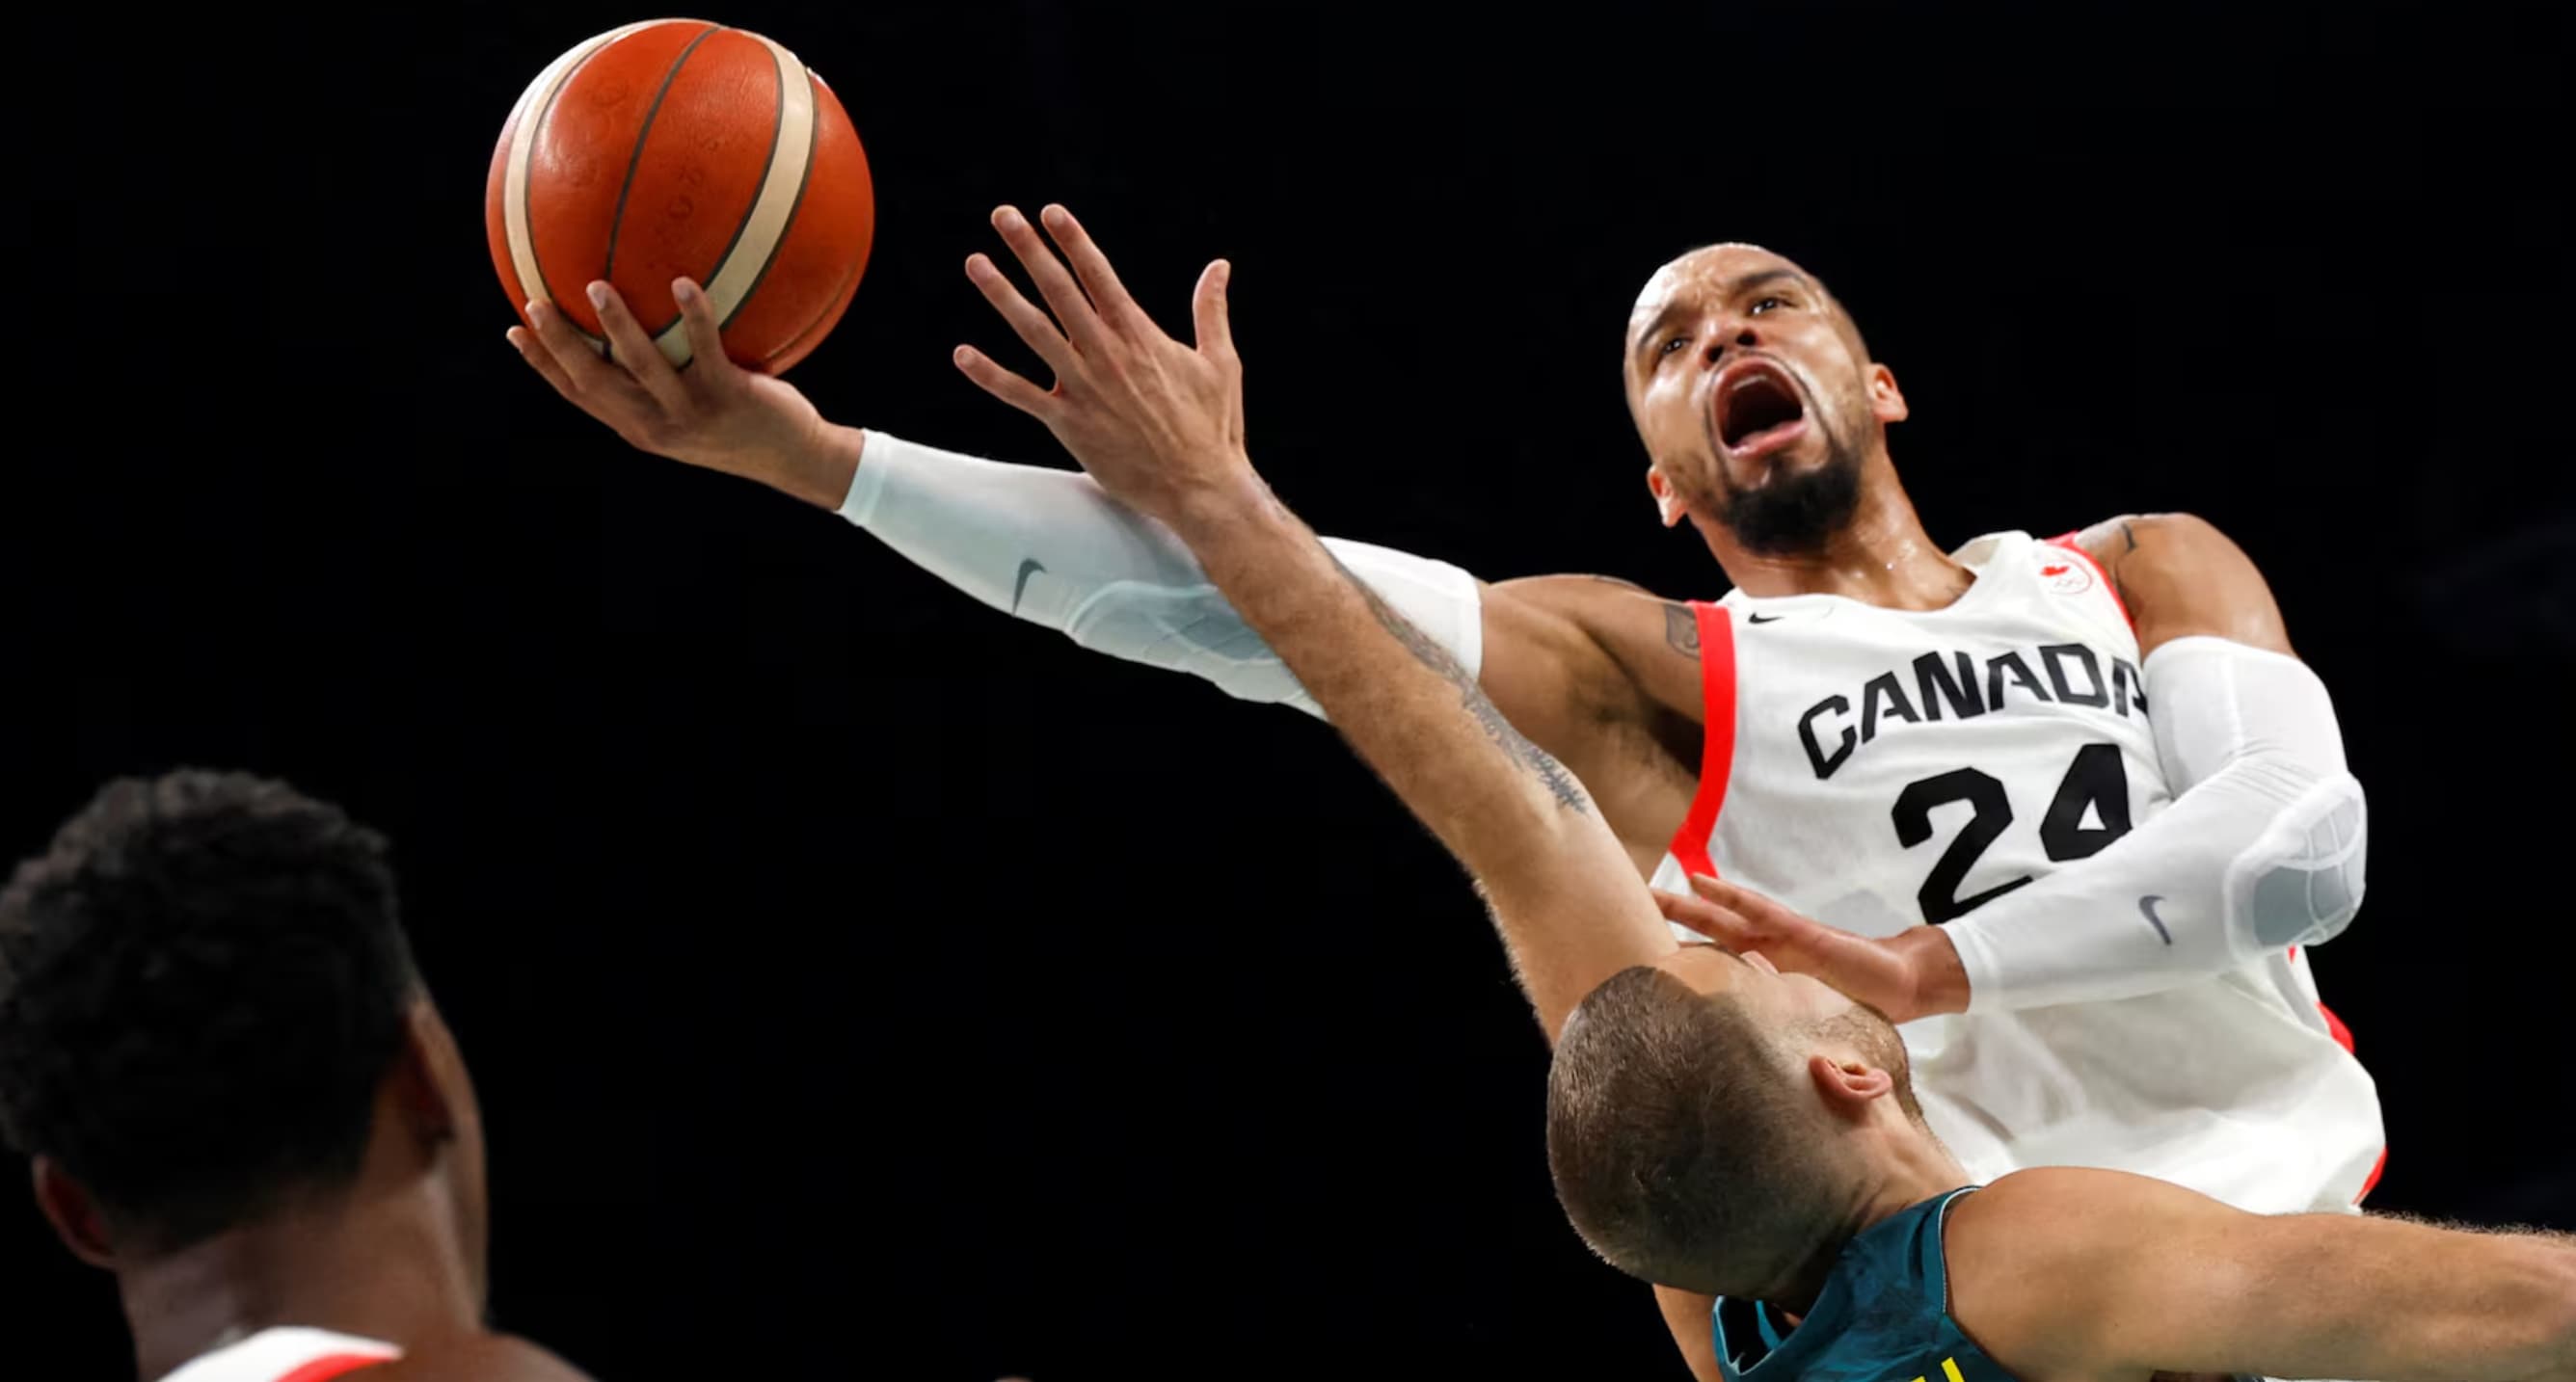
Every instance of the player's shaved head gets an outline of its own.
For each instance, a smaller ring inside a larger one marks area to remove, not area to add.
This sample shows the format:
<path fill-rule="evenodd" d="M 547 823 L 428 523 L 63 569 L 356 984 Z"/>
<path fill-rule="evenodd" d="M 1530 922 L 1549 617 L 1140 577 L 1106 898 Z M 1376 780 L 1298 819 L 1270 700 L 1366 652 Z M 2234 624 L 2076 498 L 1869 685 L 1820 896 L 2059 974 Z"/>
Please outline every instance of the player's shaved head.
<path fill-rule="evenodd" d="M 1746 242 L 1719 242 L 1695 247 L 1660 266 L 1641 289 L 1632 307 L 1628 324 L 1627 355 L 1632 362 L 1649 341 L 1661 315 L 1671 308 L 1684 285 L 1714 275 L 1723 280 L 1729 291 L 1738 292 L 1776 281 L 1795 284 L 1811 293 L 1825 305 L 1839 332 L 1845 336 L 1858 360 L 1873 358 L 1853 315 L 1823 281 L 1786 256 L 1759 245 Z"/>
<path fill-rule="evenodd" d="M 1803 1061 L 1788 1042 L 1765 1032 L 1748 997 L 1724 985 L 1707 993 L 1667 970 L 1638 966 L 1611 977 L 1584 999 L 1561 1033 L 1548 1081 L 1548 1150 L 1557 1193 L 1579 1233 L 1606 1261 L 1642 1279 L 1713 1294 L 1759 1296 L 1793 1278 L 1835 1231 L 1857 1165 L 1819 1104 L 1803 1087 Z"/>

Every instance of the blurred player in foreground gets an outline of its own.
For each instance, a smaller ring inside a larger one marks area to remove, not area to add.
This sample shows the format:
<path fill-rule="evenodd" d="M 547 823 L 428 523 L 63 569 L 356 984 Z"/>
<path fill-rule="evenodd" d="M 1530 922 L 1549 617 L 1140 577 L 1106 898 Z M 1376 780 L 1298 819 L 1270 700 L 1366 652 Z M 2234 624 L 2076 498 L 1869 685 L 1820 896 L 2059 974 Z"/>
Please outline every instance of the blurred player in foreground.
<path fill-rule="evenodd" d="M 310 1382 L 355 1373 L 372 1382 L 490 1378 L 499 1382 L 579 1382 L 583 1375 L 537 1346 L 484 1328 L 488 1226 L 484 1146 L 475 1095 L 460 1053 L 411 961 L 384 839 L 283 783 L 235 774 L 188 771 L 108 783 L 0 893 L 0 1130 L 33 1160 L 34 1189 L 44 1212 L 75 1256 L 114 1273 L 145 1382 Z"/>

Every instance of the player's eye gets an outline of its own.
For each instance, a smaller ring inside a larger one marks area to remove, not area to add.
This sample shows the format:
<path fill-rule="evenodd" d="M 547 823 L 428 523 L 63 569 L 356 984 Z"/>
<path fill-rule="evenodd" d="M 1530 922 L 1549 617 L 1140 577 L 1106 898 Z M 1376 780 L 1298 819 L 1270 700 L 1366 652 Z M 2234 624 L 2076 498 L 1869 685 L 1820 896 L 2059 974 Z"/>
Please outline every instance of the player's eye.
<path fill-rule="evenodd" d="M 1663 343 L 1659 350 L 1659 356 L 1671 356 L 1690 343 L 1690 338 L 1686 336 L 1676 336 Z"/>
<path fill-rule="evenodd" d="M 1771 309 L 1788 305 L 1784 299 L 1776 296 L 1769 296 L 1758 300 L 1752 305 L 1751 312 L 1755 315 L 1761 315 Z"/>

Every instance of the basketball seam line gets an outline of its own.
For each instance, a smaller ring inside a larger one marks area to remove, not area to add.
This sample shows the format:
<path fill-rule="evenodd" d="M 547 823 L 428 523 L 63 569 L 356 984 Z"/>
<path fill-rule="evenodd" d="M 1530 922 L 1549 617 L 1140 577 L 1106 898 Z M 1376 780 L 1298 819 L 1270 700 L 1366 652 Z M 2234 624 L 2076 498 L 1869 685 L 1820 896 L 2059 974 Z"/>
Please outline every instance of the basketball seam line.
<path fill-rule="evenodd" d="M 812 186 L 812 169 L 819 143 L 822 103 L 818 91 L 809 107 L 809 131 L 804 165 L 796 193 L 783 222 L 778 244 L 773 247 L 755 277 L 719 324 L 720 329 L 731 321 L 755 296 L 779 258 L 787 237 L 792 234 L 803 199 Z M 804 73 L 810 91 L 814 86 L 814 81 L 809 68 Z M 786 104 L 783 84 L 780 99 L 781 122 Z"/>
<path fill-rule="evenodd" d="M 763 364 L 767 365 L 797 348 L 833 314 L 835 306 L 850 289 L 866 260 L 867 252 L 863 249 L 853 258 L 815 316 L 788 339 L 786 343 L 763 358 Z M 811 144 L 819 146 L 822 91 L 821 83 L 808 70 L 808 81 L 816 90 L 815 122 L 817 134 Z M 809 146 L 808 158 L 809 170 L 816 151 Z"/>
<path fill-rule="evenodd" d="M 866 259 L 866 251 L 862 251 L 853 257 L 815 317 L 789 339 L 787 343 L 764 358 L 764 364 L 775 360 L 801 345 L 832 315 L 835 306 L 839 304 L 844 293 L 849 292 Z"/>
<path fill-rule="evenodd" d="M 546 96 L 543 109 L 536 113 L 527 135 L 530 147 L 543 137 L 545 126 L 562 94 L 598 55 L 614 45 L 613 40 L 597 44 L 566 72 Z M 535 250 L 533 202 L 535 179 L 531 176 L 523 181 L 521 200 L 522 219 L 528 227 L 529 263 L 536 270 L 538 297 L 549 303 L 559 303 L 546 274 L 543 256 Z M 583 330 L 567 319 L 566 323 L 588 342 L 605 350 L 605 338 Z"/>
<path fill-rule="evenodd" d="M 772 139 L 764 159 L 763 172 L 727 244 L 713 260 L 701 285 L 711 283 L 722 271 L 760 208 L 762 196 L 774 171 L 776 159 L 783 132 L 784 115 L 787 102 L 785 91 L 786 73 L 778 72 L 779 84 L 773 119 Z M 676 307 L 672 318 L 646 334 L 657 340 L 685 316 Z M 795 206 L 791 206 L 779 239 L 782 245 L 787 231 L 792 228 Z M 720 331 L 741 308 L 739 301 L 719 324 Z M 773 244 L 770 251 L 771 261 L 775 259 L 780 244 Z M 807 169 L 809 176 L 812 158 L 810 144 L 807 155 Z M 773 72 L 777 69 L 777 55 L 771 54 Z M 800 204 L 804 186 L 800 184 L 798 198 Z M 756 290 L 759 281 L 756 277 L 751 288 Z M 747 290 L 742 301 L 748 301 L 750 294 Z"/>
<path fill-rule="evenodd" d="M 855 256 L 835 284 L 832 292 L 816 315 L 784 344 L 763 359 L 764 364 L 774 361 L 800 345 L 830 316 L 845 292 L 849 292 L 853 280 L 864 261 L 864 255 Z"/>
<path fill-rule="evenodd" d="M 710 25 L 692 40 L 671 63 L 638 132 L 612 220 L 601 278 L 611 279 L 623 217 L 645 146 L 661 105 L 685 62 L 708 37 L 722 29 L 722 25 Z"/>

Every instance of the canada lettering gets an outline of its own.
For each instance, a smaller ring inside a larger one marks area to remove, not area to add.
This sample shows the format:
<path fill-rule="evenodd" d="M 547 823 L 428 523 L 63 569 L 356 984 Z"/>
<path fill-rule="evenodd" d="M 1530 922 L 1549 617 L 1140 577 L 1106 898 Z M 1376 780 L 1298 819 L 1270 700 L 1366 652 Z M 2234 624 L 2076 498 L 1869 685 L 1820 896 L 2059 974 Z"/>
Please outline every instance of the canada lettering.
<path fill-rule="evenodd" d="M 1926 652 L 1904 665 L 1870 678 L 1850 694 L 1829 694 L 1806 709 L 1798 720 L 1798 735 L 1818 779 L 1830 778 L 1858 749 L 1896 727 L 1949 719 L 1966 720 L 2003 710 L 2017 699 L 2026 703 L 2058 703 L 2095 708 L 2144 720 L 2148 709 L 2141 671 L 2125 658 L 2104 658 L 2082 643 L 2063 643 L 2005 652 L 1980 661 L 1965 651 Z"/>

